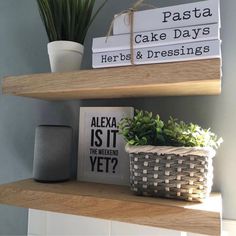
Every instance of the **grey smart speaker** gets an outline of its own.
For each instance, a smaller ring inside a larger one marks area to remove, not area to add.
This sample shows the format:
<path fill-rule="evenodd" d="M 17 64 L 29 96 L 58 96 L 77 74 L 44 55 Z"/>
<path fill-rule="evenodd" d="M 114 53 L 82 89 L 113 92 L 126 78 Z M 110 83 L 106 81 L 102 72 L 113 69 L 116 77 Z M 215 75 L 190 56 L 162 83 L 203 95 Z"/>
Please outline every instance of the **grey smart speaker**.
<path fill-rule="evenodd" d="M 56 182 L 65 181 L 70 179 L 71 169 L 71 158 L 72 136 L 72 128 L 68 126 L 41 125 L 36 128 L 35 137 L 34 159 L 33 168 L 33 177 L 36 181 L 45 182 Z"/>

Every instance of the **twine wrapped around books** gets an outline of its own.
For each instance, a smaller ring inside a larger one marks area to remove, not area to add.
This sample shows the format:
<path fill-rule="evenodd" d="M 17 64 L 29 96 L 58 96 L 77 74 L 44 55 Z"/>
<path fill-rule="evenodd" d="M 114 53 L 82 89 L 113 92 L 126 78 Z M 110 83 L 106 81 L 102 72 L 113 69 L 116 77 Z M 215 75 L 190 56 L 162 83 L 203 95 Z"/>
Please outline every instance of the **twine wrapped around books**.
<path fill-rule="evenodd" d="M 134 41 L 133 43 L 134 37 L 134 12 L 138 10 L 141 6 L 146 6 L 150 8 L 155 8 L 155 6 L 149 4 L 143 3 L 146 0 L 138 0 L 132 7 L 126 10 L 122 11 L 114 16 L 114 18 L 111 23 L 106 37 L 106 43 L 111 33 L 112 32 L 115 19 L 123 14 L 128 14 L 130 29 L 130 48 L 131 60 L 131 64 L 134 65 Z"/>

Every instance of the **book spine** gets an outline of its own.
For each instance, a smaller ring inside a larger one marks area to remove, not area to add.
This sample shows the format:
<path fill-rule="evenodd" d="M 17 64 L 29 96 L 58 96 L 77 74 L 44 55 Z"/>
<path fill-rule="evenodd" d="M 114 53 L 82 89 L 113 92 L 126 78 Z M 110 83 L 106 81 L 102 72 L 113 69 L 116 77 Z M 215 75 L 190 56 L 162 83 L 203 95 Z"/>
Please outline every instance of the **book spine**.
<path fill-rule="evenodd" d="M 139 48 L 160 46 L 169 44 L 186 43 L 193 41 L 198 41 L 209 40 L 220 39 L 219 25 L 217 24 L 212 24 L 192 26 L 187 27 L 158 30 L 153 31 L 143 32 L 134 33 L 134 48 Z M 118 35 L 106 37 L 94 38 L 92 48 L 93 53 L 105 52 L 105 51 L 128 50 L 130 47 L 130 34 L 125 34 L 123 35 Z"/>
<path fill-rule="evenodd" d="M 183 44 L 178 44 L 162 46 L 154 47 L 149 47 L 138 49 L 134 49 L 134 64 L 144 64 L 161 63 L 192 60 L 196 60 L 214 58 L 221 58 L 220 40 L 212 40 L 210 41 L 205 41 L 195 42 Z M 115 67 L 118 66 L 126 66 L 131 65 L 131 55 L 130 50 L 117 50 L 119 51 L 114 51 L 95 53 L 93 55 L 93 68 Z"/>
<path fill-rule="evenodd" d="M 219 11 L 219 0 L 207 0 L 209 1 L 204 1 L 186 4 L 184 4 L 168 7 L 152 9 L 150 10 L 138 11 L 134 13 L 134 24 L 133 28 L 134 32 L 150 31 L 155 30 L 168 28 L 181 27 L 195 25 L 215 23 L 220 23 Z M 129 18 L 127 14 L 123 14 L 114 18 L 113 32 L 114 35 L 122 34 L 126 34 L 130 32 Z"/>

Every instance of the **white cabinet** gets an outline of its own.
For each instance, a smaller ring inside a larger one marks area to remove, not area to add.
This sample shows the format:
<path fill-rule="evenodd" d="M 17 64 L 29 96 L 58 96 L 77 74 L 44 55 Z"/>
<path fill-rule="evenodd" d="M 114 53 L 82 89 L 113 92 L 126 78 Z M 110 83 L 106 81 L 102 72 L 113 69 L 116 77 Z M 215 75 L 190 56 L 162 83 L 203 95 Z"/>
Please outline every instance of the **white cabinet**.
<path fill-rule="evenodd" d="M 55 213 L 47 212 L 46 231 L 47 235 L 61 235 L 66 236 L 70 235 L 87 236 L 109 236 L 109 231 L 110 223 L 109 221 L 92 218 L 70 215 Z"/>
<path fill-rule="evenodd" d="M 112 221 L 111 224 L 111 236 L 188 236 L 184 233 L 182 233 L 178 231 L 171 230 L 145 226 L 118 222 Z"/>
<path fill-rule="evenodd" d="M 47 216 L 46 218 L 47 213 L 46 211 L 42 211 L 29 209 L 28 216 L 28 236 L 35 235 L 46 235 L 46 224 Z"/>
<path fill-rule="evenodd" d="M 51 212 L 35 210 L 29 209 L 28 226 L 28 236 L 89 236 L 200 236 L 200 234 L 191 234 L 184 232 L 153 227 L 144 226 L 132 224 L 118 222 L 87 217 L 77 216 Z"/>

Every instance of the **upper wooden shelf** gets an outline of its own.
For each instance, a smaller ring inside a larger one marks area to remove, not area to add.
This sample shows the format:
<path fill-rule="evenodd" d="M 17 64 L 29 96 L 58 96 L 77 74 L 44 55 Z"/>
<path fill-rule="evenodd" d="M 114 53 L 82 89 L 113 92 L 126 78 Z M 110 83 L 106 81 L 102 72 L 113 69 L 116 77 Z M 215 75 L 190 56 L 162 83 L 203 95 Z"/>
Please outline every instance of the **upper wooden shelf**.
<path fill-rule="evenodd" d="M 50 100 L 85 99 L 114 98 L 139 97 L 162 96 L 204 95 L 216 95 L 221 93 L 221 63 L 220 59 L 211 59 L 205 60 L 181 62 L 121 67 L 101 69 L 83 70 L 76 72 L 39 74 L 20 76 L 8 77 L 3 80 L 2 86 L 3 94 L 8 95 L 13 95 L 29 97 Z"/>
<path fill-rule="evenodd" d="M 141 197 L 133 195 L 127 186 L 123 186 L 100 184 L 80 182 L 75 181 L 53 184 L 44 184 L 36 182 L 30 179 L 0 186 L 0 203 L 5 204 L 14 205 L 20 207 L 36 209 L 92 217 L 131 223 L 177 230 L 181 231 L 205 234 L 210 235 L 219 236 L 221 229 L 221 198 L 220 194 L 214 193 L 203 203 L 194 203 L 157 198 Z"/>

